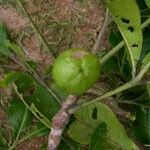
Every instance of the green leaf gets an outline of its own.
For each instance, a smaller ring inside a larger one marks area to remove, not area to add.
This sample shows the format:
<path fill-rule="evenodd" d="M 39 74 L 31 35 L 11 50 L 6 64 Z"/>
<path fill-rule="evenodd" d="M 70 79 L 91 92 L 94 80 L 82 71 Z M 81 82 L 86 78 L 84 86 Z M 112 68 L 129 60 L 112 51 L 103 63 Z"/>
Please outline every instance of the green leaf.
<path fill-rule="evenodd" d="M 74 140 L 79 143 L 85 145 L 90 143 L 90 138 L 92 134 L 93 130 L 87 126 L 78 121 L 77 121 L 73 123 L 72 123 L 68 131 L 69 136 Z"/>
<path fill-rule="evenodd" d="M 137 5 L 136 0 L 107 0 L 106 2 L 107 6 L 111 13 L 113 17 L 113 18 L 118 26 L 119 29 L 127 46 L 129 57 L 130 55 L 130 60 L 132 68 L 133 75 L 135 75 L 136 69 L 136 64 L 140 57 L 142 45 L 142 36 L 140 14 L 139 9 Z"/>
<path fill-rule="evenodd" d="M 0 87 L 3 88 L 7 87 L 17 79 L 17 77 L 15 72 L 11 72 L 13 73 L 5 74 L 4 79 L 0 80 Z"/>
<path fill-rule="evenodd" d="M 149 8 L 150 8 L 150 0 L 145 0 L 146 3 Z"/>
<path fill-rule="evenodd" d="M 30 112 L 25 106 L 22 102 L 23 101 L 19 100 L 13 99 L 10 104 L 10 107 L 8 109 L 9 116 L 11 125 L 13 130 L 13 135 L 17 140 L 18 138 L 19 137 L 21 133 L 29 123 L 31 120 L 31 114 Z"/>
<path fill-rule="evenodd" d="M 35 85 L 33 94 L 30 96 L 26 98 L 27 102 L 30 102 L 34 104 L 35 108 L 50 120 L 59 109 L 59 105 L 57 101 L 42 85 Z"/>
<path fill-rule="evenodd" d="M 86 106 L 85 106 L 81 109 L 75 114 L 78 121 L 77 121 L 70 126 L 69 132 L 68 132 L 70 137 L 74 139 L 76 141 L 82 144 L 87 144 L 90 142 L 90 138 L 92 134 L 95 131 L 92 129 L 96 129 L 100 123 L 104 122 L 107 126 L 107 130 L 108 132 L 107 134 L 110 140 L 117 144 L 117 145 L 123 149 L 128 150 L 139 150 L 137 146 L 135 144 L 128 136 L 125 130 L 112 111 L 109 107 L 104 104 L 99 102 L 100 103 L 96 103 Z M 84 137 L 83 139 L 81 138 Z M 86 138 L 85 136 L 86 134 Z"/>
<path fill-rule="evenodd" d="M 0 53 L 2 53 L 4 55 L 8 56 L 12 56 L 12 53 L 10 49 L 5 45 L 5 41 L 7 40 L 7 36 L 6 31 L 2 22 L 0 20 Z"/>
<path fill-rule="evenodd" d="M 66 136 L 64 140 L 61 140 L 61 142 L 58 147 L 58 150 L 79 150 L 83 149 L 79 147 L 82 147 L 76 142 L 67 136 L 67 138 Z"/>
<path fill-rule="evenodd" d="M 98 126 L 94 131 L 91 137 L 90 148 L 90 150 L 92 150 L 105 149 L 106 140 L 107 136 L 107 125 L 104 123 L 102 123 L 99 125 Z"/>
<path fill-rule="evenodd" d="M 134 131 L 135 136 L 139 139 L 138 140 L 146 144 L 150 144 L 150 109 L 149 109 L 142 107 L 136 107 L 135 109 L 136 117 L 136 121 L 135 121 L 133 129 Z"/>
<path fill-rule="evenodd" d="M 19 93 L 24 93 L 25 95 L 25 92 L 29 90 L 33 85 L 35 85 L 34 79 L 32 77 L 25 73 L 21 72 L 15 72 L 15 77 L 16 75 L 15 79 L 16 78 L 14 82 L 16 85 L 18 89 Z"/>
<path fill-rule="evenodd" d="M 24 92 L 34 83 L 34 81 L 30 76 L 25 73 L 21 72 L 10 72 L 12 73 L 5 74 L 4 78 L 1 80 L 0 81 L 0 87 L 4 88 L 9 86 L 11 84 L 15 82 L 15 83 L 17 86 L 19 90 L 19 91 Z"/>

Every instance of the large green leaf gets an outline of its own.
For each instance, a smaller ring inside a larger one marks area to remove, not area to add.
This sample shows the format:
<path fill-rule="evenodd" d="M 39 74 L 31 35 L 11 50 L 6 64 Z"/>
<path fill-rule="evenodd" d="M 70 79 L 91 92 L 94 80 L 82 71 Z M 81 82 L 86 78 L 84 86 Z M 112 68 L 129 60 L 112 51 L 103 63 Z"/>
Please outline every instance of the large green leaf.
<path fill-rule="evenodd" d="M 27 101 L 33 103 L 34 105 L 38 110 L 39 111 L 50 120 L 53 116 L 58 111 L 59 107 L 59 105 L 57 101 L 42 85 L 35 85 L 34 89 L 35 87 L 35 89 L 32 95 L 26 98 Z"/>
<path fill-rule="evenodd" d="M 123 149 L 128 150 L 138 150 L 138 148 L 135 144 L 128 136 L 125 130 L 116 117 L 113 113 L 111 109 L 107 106 L 106 105 L 99 102 L 100 103 L 95 103 L 84 107 L 77 112 L 76 115 L 77 121 L 70 126 L 69 131 L 69 136 L 75 140 L 76 141 L 82 144 L 89 144 L 91 136 L 93 132 L 93 130 L 97 128 L 99 124 L 103 122 L 106 123 L 108 132 L 107 134 L 110 140 L 117 144 L 117 145 Z"/>
<path fill-rule="evenodd" d="M 137 5 L 136 0 L 107 0 L 106 2 L 107 6 L 111 13 L 113 17 L 113 18 L 118 26 L 120 31 L 127 46 L 129 57 L 130 55 L 130 61 L 132 66 L 133 74 L 134 76 L 135 74 L 137 61 L 139 60 L 141 52 L 142 44 L 142 34 L 141 27 L 140 14 L 139 9 Z"/>
<path fill-rule="evenodd" d="M 26 94 L 24 93 L 29 90 L 30 90 L 30 89 L 34 84 L 35 86 L 35 82 L 33 78 L 27 74 L 22 72 L 15 72 L 16 79 L 15 79 L 14 83 L 15 83 L 17 87 L 19 92 L 22 93 Z"/>
<path fill-rule="evenodd" d="M 85 125 L 82 123 L 78 121 L 77 121 L 73 123 L 72 123 L 68 131 L 70 137 L 77 142 L 82 144 L 85 145 L 90 143 L 90 138 L 92 134 L 93 130 L 86 125 Z"/>
<path fill-rule="evenodd" d="M 18 138 L 23 130 L 24 130 L 26 126 L 27 126 L 31 119 L 31 114 L 24 104 L 23 104 L 21 100 L 19 100 L 13 99 L 10 104 L 10 107 L 8 109 L 9 116 L 11 125 L 13 130 L 13 134 L 15 138 Z"/>

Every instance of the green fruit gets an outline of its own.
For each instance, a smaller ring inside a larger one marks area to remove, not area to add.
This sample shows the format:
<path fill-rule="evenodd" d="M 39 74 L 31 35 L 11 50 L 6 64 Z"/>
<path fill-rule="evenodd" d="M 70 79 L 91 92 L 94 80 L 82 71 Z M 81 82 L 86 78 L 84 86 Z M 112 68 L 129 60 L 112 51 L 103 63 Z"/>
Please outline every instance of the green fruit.
<path fill-rule="evenodd" d="M 82 49 L 70 49 L 63 52 L 63 53 L 59 55 L 55 62 L 53 66 L 52 75 L 54 80 L 58 87 L 68 94 L 72 94 L 77 95 L 84 93 L 88 89 L 95 83 L 99 76 L 100 72 L 100 63 L 97 57 L 92 54 L 86 50 Z"/>

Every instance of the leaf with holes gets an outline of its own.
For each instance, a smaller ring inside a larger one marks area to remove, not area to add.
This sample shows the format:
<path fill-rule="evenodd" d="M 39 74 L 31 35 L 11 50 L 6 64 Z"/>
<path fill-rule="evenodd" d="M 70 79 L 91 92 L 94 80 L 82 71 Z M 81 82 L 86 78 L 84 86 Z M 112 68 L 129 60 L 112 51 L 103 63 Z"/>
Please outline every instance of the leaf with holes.
<path fill-rule="evenodd" d="M 22 102 L 22 101 L 17 99 L 13 99 L 10 104 L 10 107 L 8 108 L 8 112 L 10 120 L 11 125 L 13 130 L 13 134 L 14 138 L 18 139 L 21 133 L 25 128 L 31 120 L 31 114 L 30 112 Z"/>
<path fill-rule="evenodd" d="M 136 70 L 136 64 L 140 57 L 142 45 L 142 34 L 141 25 L 140 14 L 139 9 L 137 5 L 136 0 L 107 0 L 106 2 L 107 6 L 111 13 L 113 17 L 113 18 L 118 26 L 120 31 L 127 46 L 129 57 L 130 55 L 130 61 L 132 68 L 132 74 L 134 77 Z"/>
<path fill-rule="evenodd" d="M 116 145 L 122 149 L 129 150 L 133 149 L 134 150 L 139 150 L 139 149 L 135 144 L 128 136 L 125 130 L 121 124 L 117 119 L 110 108 L 104 104 L 99 102 L 100 103 L 96 103 L 86 106 L 85 106 L 76 113 L 75 115 L 78 121 L 77 121 L 72 124 L 71 125 L 68 132 L 70 137 L 74 139 L 76 141 L 82 144 L 89 144 L 91 136 L 94 131 L 94 129 L 96 129 L 100 123 L 104 122 L 107 126 L 107 131 L 108 131 L 107 135 L 110 141 L 111 141 Z"/>

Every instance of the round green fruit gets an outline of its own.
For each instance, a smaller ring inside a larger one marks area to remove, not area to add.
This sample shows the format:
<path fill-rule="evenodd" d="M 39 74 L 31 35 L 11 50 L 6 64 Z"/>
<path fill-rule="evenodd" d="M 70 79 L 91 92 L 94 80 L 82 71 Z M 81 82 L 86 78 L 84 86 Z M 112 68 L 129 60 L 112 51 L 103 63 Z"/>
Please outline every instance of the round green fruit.
<path fill-rule="evenodd" d="M 53 66 L 52 73 L 53 78 L 58 87 L 68 94 L 78 95 L 84 93 L 88 89 L 95 83 L 99 76 L 100 72 L 100 63 L 97 57 L 88 51 L 84 49 L 70 49 L 65 51 L 61 54 L 58 57 L 55 61 Z"/>

